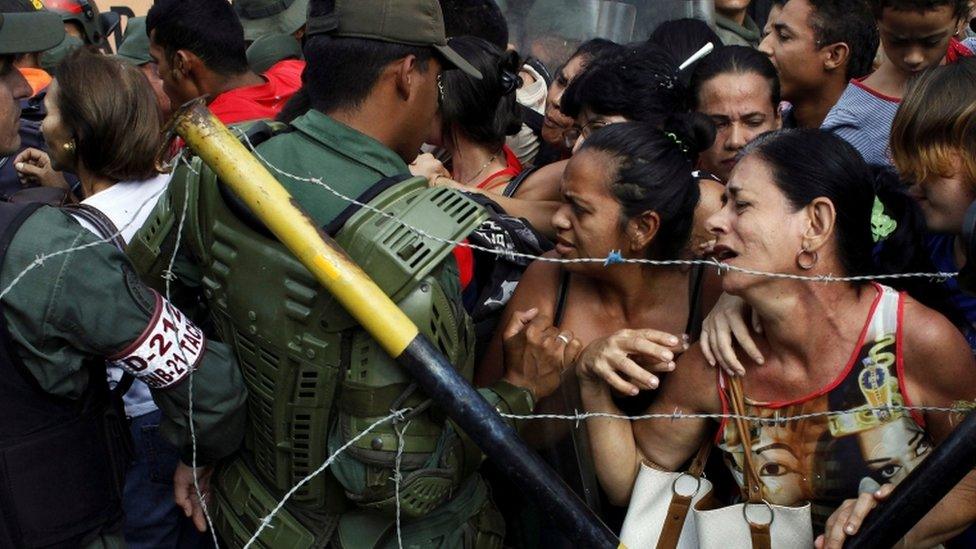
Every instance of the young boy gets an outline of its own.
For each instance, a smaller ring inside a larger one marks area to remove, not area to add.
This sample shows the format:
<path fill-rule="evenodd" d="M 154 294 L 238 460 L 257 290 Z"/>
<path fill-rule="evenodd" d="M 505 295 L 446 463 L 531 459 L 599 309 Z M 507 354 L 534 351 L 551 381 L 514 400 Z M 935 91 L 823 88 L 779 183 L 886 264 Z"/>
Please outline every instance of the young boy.
<path fill-rule="evenodd" d="M 871 0 L 879 28 L 884 59 L 877 70 L 863 79 L 852 79 L 844 93 L 825 119 L 822 128 L 835 133 L 849 142 L 859 150 L 869 164 L 890 165 L 889 136 L 893 119 L 904 94 L 907 83 L 915 73 L 944 62 L 954 62 L 961 57 L 971 56 L 976 48 L 976 39 L 970 38 L 961 43 L 957 38 L 966 23 L 969 10 L 969 0 Z"/>

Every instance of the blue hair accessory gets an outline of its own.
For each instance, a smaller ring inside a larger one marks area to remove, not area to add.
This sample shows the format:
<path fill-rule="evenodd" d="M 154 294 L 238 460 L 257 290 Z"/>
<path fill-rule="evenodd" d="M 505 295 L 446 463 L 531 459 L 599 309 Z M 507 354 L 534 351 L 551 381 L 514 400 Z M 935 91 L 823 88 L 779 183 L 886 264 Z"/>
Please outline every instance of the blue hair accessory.
<path fill-rule="evenodd" d="M 897 222 L 884 212 L 884 205 L 877 196 L 875 196 L 871 218 L 871 230 L 874 243 L 881 242 L 893 233 L 897 228 Z"/>
<path fill-rule="evenodd" d="M 614 264 L 621 264 L 625 262 L 620 250 L 611 250 L 604 262 L 604 267 Z"/>

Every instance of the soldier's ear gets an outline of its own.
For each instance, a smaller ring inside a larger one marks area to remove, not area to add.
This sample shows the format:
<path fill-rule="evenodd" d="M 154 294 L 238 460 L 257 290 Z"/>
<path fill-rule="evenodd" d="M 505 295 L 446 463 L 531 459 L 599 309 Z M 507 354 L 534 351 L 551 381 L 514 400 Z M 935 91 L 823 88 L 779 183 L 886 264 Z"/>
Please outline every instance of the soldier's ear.
<path fill-rule="evenodd" d="M 398 93 L 402 99 L 409 100 L 416 91 L 414 88 L 421 82 L 418 78 L 418 61 L 415 55 L 409 55 L 393 63 L 391 67 L 393 69 Z"/>
<path fill-rule="evenodd" d="M 192 75 L 201 61 L 198 56 L 188 50 L 180 49 L 174 55 L 172 66 L 175 78 L 186 78 Z"/>

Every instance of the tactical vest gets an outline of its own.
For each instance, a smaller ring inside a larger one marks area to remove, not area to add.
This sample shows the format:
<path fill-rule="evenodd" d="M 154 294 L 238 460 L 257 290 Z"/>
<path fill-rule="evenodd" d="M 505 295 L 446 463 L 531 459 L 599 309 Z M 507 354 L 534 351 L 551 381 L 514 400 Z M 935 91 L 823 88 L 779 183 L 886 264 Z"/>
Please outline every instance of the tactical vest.
<path fill-rule="evenodd" d="M 120 530 L 122 518 L 121 501 L 124 473 L 128 465 L 124 441 L 128 437 L 119 406 L 111 406 L 103 360 L 92 360 L 89 364 L 89 384 L 82 397 L 76 400 L 51 395 L 43 391 L 16 353 L 0 303 L 0 455 L 0 547 L 72 547 L 83 545 L 102 533 Z M 41 205 L 0 203 L 0 266 L 14 236 L 22 224 Z"/>
<path fill-rule="evenodd" d="M 179 169 L 163 202 L 148 222 L 150 229 L 136 244 L 147 253 L 164 253 L 164 236 L 176 224 L 188 197 L 187 218 L 182 241 L 203 271 L 203 291 L 220 338 L 234 348 L 248 389 L 249 423 L 243 455 L 217 471 L 215 525 L 229 544 L 242 547 L 285 493 L 326 461 L 338 448 L 395 409 L 412 408 L 406 422 L 382 424 L 341 454 L 329 468 L 300 487 L 257 542 L 266 547 L 321 547 L 331 542 L 350 547 L 377 547 L 396 542 L 392 528 L 395 506 L 393 470 L 400 440 L 395 429 L 402 430 L 400 513 L 409 528 L 403 534 L 424 546 L 471 546 L 462 526 L 488 505 L 485 485 L 473 472 L 480 462 L 480 452 L 454 428 L 408 376 L 314 278 L 247 210 L 197 157 L 191 161 L 192 171 Z M 371 208 L 350 207 L 325 228 L 348 253 L 470 380 L 473 370 L 474 327 L 460 304 L 457 267 L 450 259 L 452 244 L 420 237 L 397 220 L 448 241 L 462 240 L 486 218 L 479 206 L 452 189 L 428 189 L 424 178 L 383 180 L 357 198 Z M 482 526 L 499 540 L 505 526 L 492 513 Z M 130 246 L 130 255 L 144 253 Z"/>

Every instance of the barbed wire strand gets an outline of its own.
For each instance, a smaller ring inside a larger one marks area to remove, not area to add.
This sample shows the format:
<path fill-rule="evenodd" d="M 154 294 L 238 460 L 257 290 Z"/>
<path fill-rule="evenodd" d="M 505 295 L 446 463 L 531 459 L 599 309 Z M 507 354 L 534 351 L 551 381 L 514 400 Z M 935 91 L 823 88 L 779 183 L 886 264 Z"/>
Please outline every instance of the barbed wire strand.
<path fill-rule="evenodd" d="M 36 268 L 41 266 L 48 260 L 58 256 L 65 255 L 107 243 L 111 245 L 114 240 L 122 235 L 124 231 L 134 223 L 139 216 L 137 214 L 114 233 L 106 237 L 102 237 L 98 234 L 98 240 L 84 244 L 45 254 L 38 255 L 35 260 L 30 263 L 16 276 L 11 281 L 0 293 L 0 300 L 4 297 L 29 273 Z M 144 202 L 140 205 L 139 212 L 148 204 L 152 201 L 158 199 L 165 191 L 165 186 L 154 194 L 146 198 Z"/>
<path fill-rule="evenodd" d="M 215 548 L 220 547 L 205 495 L 200 487 L 197 463 L 198 453 L 198 442 L 195 427 L 193 393 L 195 368 L 190 368 L 188 383 L 188 403 L 187 418 L 191 441 L 191 466 L 194 488 L 209 529 Z M 188 210 L 190 185 L 186 184 L 184 188 L 183 202 L 173 251 L 164 274 L 166 299 L 171 302 L 171 283 L 175 277 L 173 270 L 179 252 Z M 186 148 L 180 154 L 179 160 L 183 162 L 191 172 L 200 175 L 186 158 Z M 176 337 L 179 338 L 178 327 Z"/>
<path fill-rule="evenodd" d="M 243 139 L 249 149 L 263 164 L 276 173 L 296 181 L 315 184 L 328 191 L 339 199 L 370 211 L 395 223 L 424 238 L 437 242 L 454 246 L 461 246 L 499 256 L 560 264 L 602 264 L 606 266 L 614 264 L 638 264 L 663 267 L 703 265 L 716 268 L 720 273 L 732 271 L 755 276 L 802 281 L 821 282 L 863 282 L 875 280 L 890 280 L 914 278 L 926 278 L 937 281 L 941 281 L 958 276 L 958 272 L 921 272 L 848 276 L 840 277 L 829 274 L 816 276 L 766 272 L 722 263 L 715 259 L 693 259 L 657 260 L 637 258 L 623 258 L 618 250 L 612 250 L 606 258 L 583 258 L 567 259 L 541 256 L 510 250 L 481 246 L 462 240 L 452 240 L 437 236 L 406 222 L 392 214 L 339 192 L 319 177 L 305 177 L 290 173 L 272 164 L 257 151 L 244 131 L 234 127 L 235 132 Z"/>
<path fill-rule="evenodd" d="M 330 466 L 337 457 L 381 424 L 394 420 L 399 421 L 403 419 L 405 414 L 409 412 L 411 408 L 405 408 L 393 412 L 373 423 L 364 430 L 337 449 L 333 454 L 329 456 L 323 464 L 304 478 L 289 490 L 272 510 L 262 521 L 260 526 L 243 548 L 249 549 L 259 536 L 270 524 L 273 519 L 291 497 L 303 486 Z"/>
<path fill-rule="evenodd" d="M 401 512 L 400 487 L 402 481 L 401 466 L 402 455 L 405 449 L 405 438 L 406 432 L 410 425 L 410 421 L 408 421 L 401 429 L 398 422 L 394 424 L 394 429 L 397 435 L 398 441 L 397 453 L 395 457 L 395 461 L 393 475 L 395 495 L 395 519 L 398 548 L 403 549 L 402 535 Z"/>
<path fill-rule="evenodd" d="M 839 410 L 809 413 L 790 416 L 780 416 L 766 417 L 720 413 L 685 413 L 676 409 L 673 413 L 655 413 L 632 416 L 607 412 L 591 412 L 568 414 L 540 414 L 524 415 L 505 413 L 499 413 L 503 418 L 522 420 L 562 420 L 578 422 L 597 418 L 635 421 L 646 420 L 676 420 L 707 419 L 716 420 L 741 419 L 751 422 L 772 425 L 817 418 L 838 416 L 863 413 L 869 411 L 896 412 L 909 412 L 913 411 L 922 412 L 957 413 L 963 414 L 973 412 L 971 408 L 961 407 L 902 406 L 893 406 L 860 407 L 847 410 Z"/>

